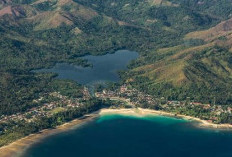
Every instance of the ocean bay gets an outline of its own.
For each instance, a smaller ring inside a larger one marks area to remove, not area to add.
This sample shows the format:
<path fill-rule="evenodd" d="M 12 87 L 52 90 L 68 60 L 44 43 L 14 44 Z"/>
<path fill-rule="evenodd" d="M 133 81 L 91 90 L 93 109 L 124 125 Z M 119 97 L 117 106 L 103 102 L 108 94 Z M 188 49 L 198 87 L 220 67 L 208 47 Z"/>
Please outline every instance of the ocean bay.
<path fill-rule="evenodd" d="M 94 156 L 98 157 L 124 157 L 122 156 L 133 157 L 147 157 L 154 156 L 163 157 L 176 156 L 181 157 L 192 156 L 203 157 L 207 156 L 218 157 L 232 157 L 232 151 L 230 148 L 232 140 L 232 136 L 231 132 L 208 129 L 196 128 L 192 122 L 186 120 L 162 116 L 145 116 L 141 117 L 110 114 L 102 116 L 75 129 L 49 137 L 31 146 L 23 155 L 23 157 L 37 157 L 41 156 L 45 157 L 50 156 L 73 156 L 90 157 Z M 38 72 L 53 72 L 58 74 L 58 79 L 69 79 L 87 86 L 91 86 L 99 83 L 114 82 L 121 81 L 117 73 L 118 70 L 125 70 L 129 62 L 130 61 L 137 58 L 138 54 L 135 52 L 124 50 L 115 53 L 101 56 L 85 56 L 83 58 L 88 60 L 94 67 L 83 67 L 71 65 L 64 63 L 60 63 L 50 69 L 43 69 Z"/>
<path fill-rule="evenodd" d="M 162 116 L 144 116 L 140 117 L 136 116 L 129 116 L 117 114 L 106 114 L 108 115 L 103 115 L 96 119 L 69 131 L 48 137 L 38 143 L 31 146 L 23 155 L 26 157 L 37 157 L 41 156 L 45 157 L 50 156 L 79 156 L 83 157 L 100 156 L 108 157 L 131 156 L 142 156 L 146 157 L 151 156 L 159 156 L 157 157 L 166 156 L 197 156 L 228 157 L 232 155 L 231 145 L 232 135 L 230 131 L 222 131 L 195 127 L 192 122 L 185 120 Z"/>

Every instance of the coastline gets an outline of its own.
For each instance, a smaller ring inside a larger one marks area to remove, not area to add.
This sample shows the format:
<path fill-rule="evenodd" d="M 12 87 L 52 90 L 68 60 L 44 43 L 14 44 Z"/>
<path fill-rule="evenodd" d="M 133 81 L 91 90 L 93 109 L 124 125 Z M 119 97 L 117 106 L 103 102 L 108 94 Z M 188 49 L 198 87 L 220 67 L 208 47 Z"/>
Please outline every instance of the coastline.
<path fill-rule="evenodd" d="M 170 117 L 177 118 L 179 118 L 194 122 L 194 121 L 199 123 L 196 124 L 196 127 L 205 128 L 209 128 L 223 130 L 232 130 L 232 125 L 230 124 L 215 124 L 199 118 L 189 116 L 178 114 L 171 113 L 163 111 L 154 110 L 150 109 L 137 108 L 135 109 L 107 109 L 101 110 L 100 114 L 102 115 L 107 114 L 116 114 L 129 115 L 142 117 L 148 115 L 158 115 Z"/>
<path fill-rule="evenodd" d="M 86 122 L 88 122 L 100 116 L 110 114 L 116 114 L 143 117 L 149 115 L 158 115 L 171 117 L 178 118 L 187 119 L 185 120 L 200 122 L 198 123 L 197 123 L 196 127 L 206 128 L 219 129 L 225 130 L 226 129 L 232 129 L 232 125 L 228 124 L 214 124 L 209 122 L 205 120 L 201 120 L 201 119 L 189 116 L 181 115 L 175 115 L 175 114 L 162 111 L 153 110 L 149 109 L 137 108 L 132 108 L 128 109 L 102 109 L 98 111 L 91 113 L 67 123 L 61 125 L 54 129 L 46 129 L 40 132 L 41 133 L 32 134 L 16 141 L 8 145 L 4 146 L 0 148 L 0 157 L 14 157 L 22 155 L 25 150 L 30 147 L 30 145 L 34 144 L 49 136 L 59 133 L 64 132 L 82 124 Z"/>
<path fill-rule="evenodd" d="M 41 132 L 29 135 L 5 146 L 1 147 L 0 148 L 0 157 L 21 157 L 19 156 L 23 155 L 24 151 L 32 145 L 42 140 L 47 137 L 70 130 L 86 122 L 88 122 L 98 117 L 99 116 L 98 112 L 100 111 L 98 111 L 90 114 L 88 114 L 80 118 L 72 120 L 73 121 L 68 122 L 56 127 L 55 129 L 46 129 L 41 131 Z"/>

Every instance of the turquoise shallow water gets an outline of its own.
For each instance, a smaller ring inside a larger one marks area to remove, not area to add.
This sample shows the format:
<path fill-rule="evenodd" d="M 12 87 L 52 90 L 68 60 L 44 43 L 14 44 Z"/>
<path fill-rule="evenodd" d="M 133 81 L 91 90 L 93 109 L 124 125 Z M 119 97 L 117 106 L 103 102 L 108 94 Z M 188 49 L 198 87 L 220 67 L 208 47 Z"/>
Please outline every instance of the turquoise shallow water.
<path fill-rule="evenodd" d="M 39 143 L 32 146 L 25 152 L 24 157 L 49 157 L 53 156 L 60 157 L 137 157 L 232 157 L 232 132 L 197 128 L 193 126 L 191 122 L 185 120 L 159 116 L 154 116 L 138 117 L 115 115 L 106 115 L 72 130 L 56 135 L 49 137 Z"/>

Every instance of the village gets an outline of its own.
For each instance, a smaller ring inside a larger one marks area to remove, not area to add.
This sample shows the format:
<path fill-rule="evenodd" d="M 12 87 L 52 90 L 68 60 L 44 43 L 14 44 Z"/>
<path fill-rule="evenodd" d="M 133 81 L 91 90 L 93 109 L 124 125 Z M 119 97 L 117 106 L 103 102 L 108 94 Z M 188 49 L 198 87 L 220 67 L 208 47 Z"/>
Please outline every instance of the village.
<path fill-rule="evenodd" d="M 232 116 L 232 107 L 227 105 L 223 106 L 221 105 L 209 104 L 205 104 L 198 102 L 191 101 L 189 97 L 184 101 L 170 101 L 163 97 L 159 98 L 156 98 L 150 95 L 146 94 L 143 93 L 133 88 L 129 87 L 127 86 L 129 85 L 123 84 L 119 89 L 114 91 L 108 90 L 104 90 L 101 92 L 94 93 L 96 97 L 104 98 L 104 99 L 108 98 L 112 100 L 119 99 L 117 100 L 125 101 L 132 105 L 134 107 L 150 108 L 151 109 L 160 110 L 176 114 L 181 114 L 183 115 L 196 117 L 207 121 L 213 123 L 220 123 L 221 117 Z"/>
<path fill-rule="evenodd" d="M 83 100 L 87 100 L 91 97 L 89 92 L 87 88 L 84 88 L 82 92 L 83 93 L 83 97 L 81 98 L 69 98 L 66 96 L 61 95 L 59 92 L 55 92 L 47 94 L 48 96 L 49 94 L 49 99 L 50 99 L 54 100 L 48 103 L 41 103 L 43 104 L 35 107 L 34 107 L 23 113 L 19 113 L 7 116 L 8 115 L 1 115 L 0 118 L 0 124 L 6 122 L 14 121 L 15 122 L 19 121 L 32 122 L 39 118 L 52 116 L 52 115 L 65 110 L 78 108 L 79 107 L 83 105 Z M 32 101 L 37 104 L 38 104 L 44 101 L 45 98 L 44 97 L 40 97 L 39 99 Z"/>
<path fill-rule="evenodd" d="M 58 92 L 49 93 L 49 98 L 53 100 L 48 103 L 44 103 L 35 107 L 34 107 L 23 113 L 19 113 L 11 115 L 0 115 L 0 123 L 14 122 L 17 124 L 18 121 L 24 121 L 29 123 L 34 121 L 37 119 L 44 117 L 49 117 L 56 113 L 71 109 L 77 108 L 83 105 L 83 101 L 88 100 L 93 96 L 102 99 L 108 99 L 120 102 L 128 106 L 136 108 L 136 107 L 147 108 L 156 110 L 160 110 L 176 114 L 179 114 L 196 117 L 205 120 L 209 122 L 218 123 L 222 115 L 232 116 L 232 107 L 230 106 L 215 105 L 209 104 L 204 104 L 197 102 L 190 101 L 190 98 L 188 98 L 184 101 L 170 101 L 163 97 L 159 98 L 156 98 L 150 95 L 141 92 L 124 84 L 114 91 L 105 89 L 101 92 L 97 92 L 93 95 L 90 94 L 89 90 L 85 87 L 82 92 L 84 97 L 78 98 L 70 98 L 66 96 L 62 95 Z M 45 98 L 41 97 L 33 102 L 38 104 L 43 102 Z"/>

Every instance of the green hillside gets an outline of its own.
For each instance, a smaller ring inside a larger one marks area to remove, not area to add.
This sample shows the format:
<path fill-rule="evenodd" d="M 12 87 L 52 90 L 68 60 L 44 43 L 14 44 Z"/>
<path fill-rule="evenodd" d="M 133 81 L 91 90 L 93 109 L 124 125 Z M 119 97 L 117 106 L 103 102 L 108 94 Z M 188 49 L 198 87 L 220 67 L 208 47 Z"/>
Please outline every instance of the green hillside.
<path fill-rule="evenodd" d="M 216 98 L 216 104 L 231 104 L 232 63 L 231 60 L 231 36 L 232 26 L 231 19 L 229 19 L 220 23 L 214 27 L 201 31 L 192 32 L 186 35 L 182 44 L 173 47 L 163 48 L 157 50 L 138 61 L 138 63 L 149 62 L 148 64 L 133 68 L 136 64 L 132 65 L 132 69 L 125 77 L 125 79 L 130 78 L 127 81 L 132 83 L 138 88 L 145 90 L 149 93 L 161 97 L 166 97 L 169 99 L 180 100 L 184 100 L 188 97 L 196 101 L 207 103 L 213 103 Z"/>
<path fill-rule="evenodd" d="M 53 66 L 56 62 L 66 62 L 86 66 L 86 61 L 80 60 L 78 57 L 89 54 L 99 55 L 114 51 L 118 49 L 126 49 L 135 50 L 140 53 L 140 58 L 136 61 L 131 63 L 129 71 L 121 74 L 123 80 L 129 82 L 138 89 L 156 96 L 164 96 L 170 99 L 185 99 L 189 96 L 193 99 L 203 102 L 212 102 L 215 96 L 218 104 L 231 104 L 230 86 L 231 84 L 231 53 L 230 46 L 231 40 L 230 29 L 231 25 L 230 20 L 226 22 L 225 27 L 221 27 L 221 22 L 229 19 L 232 12 L 231 8 L 232 4 L 227 1 L 193 0 L 123 0 L 119 1 L 109 0 L 5 0 L 0 2 L 0 89 L 0 113 L 11 114 L 33 107 L 33 99 L 37 98 L 52 88 L 51 85 L 54 80 L 54 75 L 36 74 L 29 71 L 40 68 Z M 204 30 L 209 30 L 200 33 L 202 36 L 198 39 L 196 34 Z M 213 34 L 208 35 L 206 34 L 213 31 Z M 214 33 L 215 28 L 218 33 Z"/>

